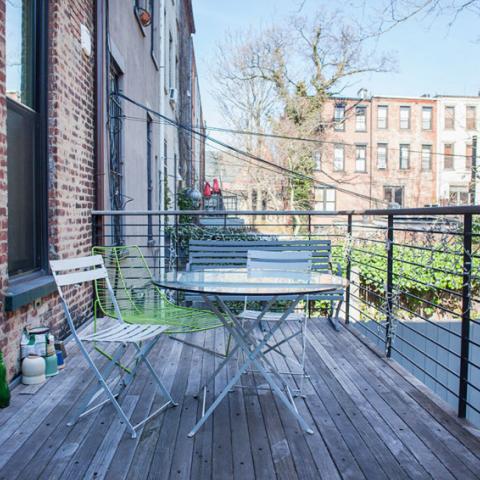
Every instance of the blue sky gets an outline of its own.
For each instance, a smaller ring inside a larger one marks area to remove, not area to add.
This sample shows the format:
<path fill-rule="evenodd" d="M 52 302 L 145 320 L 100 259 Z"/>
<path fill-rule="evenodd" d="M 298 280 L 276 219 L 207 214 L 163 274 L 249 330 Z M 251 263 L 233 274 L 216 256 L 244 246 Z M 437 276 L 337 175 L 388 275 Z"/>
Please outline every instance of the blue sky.
<path fill-rule="evenodd" d="M 479 18 L 468 14 L 459 17 L 453 26 L 449 27 L 447 18 L 430 19 L 426 20 L 420 17 L 399 26 L 382 37 L 379 49 L 396 52 L 398 71 L 384 74 L 368 75 L 358 80 L 357 84 L 348 93 L 353 94 L 362 86 L 366 87 L 371 93 L 389 95 L 453 94 L 464 95 L 476 95 L 480 89 L 480 35 L 478 31 Z M 222 41 L 225 31 L 267 26 L 291 14 L 298 2 L 293 0 L 193 0 L 196 28 L 195 42 L 201 92 L 205 118 L 210 126 L 219 126 L 222 122 L 214 101 L 209 93 L 208 69 L 213 60 L 216 44 Z M 307 0 L 304 11 L 307 15 L 317 10 L 323 4 L 322 0 Z M 348 0 L 337 0 L 336 4 L 347 8 L 352 2 Z M 362 10 L 349 10 L 358 20 L 362 20 Z M 383 0 L 368 0 L 368 5 L 379 4 Z"/>

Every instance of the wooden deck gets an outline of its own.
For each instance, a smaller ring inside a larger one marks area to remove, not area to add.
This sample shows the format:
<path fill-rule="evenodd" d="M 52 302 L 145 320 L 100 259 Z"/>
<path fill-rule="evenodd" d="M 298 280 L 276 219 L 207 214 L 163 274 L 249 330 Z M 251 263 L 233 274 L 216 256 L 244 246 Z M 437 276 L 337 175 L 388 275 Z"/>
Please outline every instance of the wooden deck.
<path fill-rule="evenodd" d="M 219 359 L 165 337 L 151 355 L 154 362 L 180 405 L 149 421 L 135 440 L 131 439 L 109 405 L 82 420 L 73 427 L 65 426 L 70 410 L 92 378 L 76 347 L 70 343 L 67 368 L 32 395 L 22 385 L 14 389 L 11 408 L 0 411 L 0 479 L 78 479 L 82 478 L 137 479 L 227 479 L 231 478 L 246 479 L 377 479 L 432 478 L 436 480 L 480 478 L 480 441 L 456 418 L 441 407 L 439 402 L 401 368 L 377 356 L 346 328 L 335 333 L 324 319 L 311 320 L 311 336 L 307 359 L 311 380 L 305 387 L 306 399 L 298 401 L 299 409 L 315 430 L 315 435 L 305 435 L 283 406 L 275 400 L 270 391 L 239 389 L 231 393 L 194 439 L 186 438 L 199 412 L 199 402 L 191 396 Z M 144 369 L 122 397 L 123 405 L 136 422 L 160 402 Z M 221 349 L 224 343 L 223 333 L 219 331 L 195 335 L 188 340 Z M 254 386 L 260 379 L 251 374 L 244 376 L 243 384 Z M 299 343 L 293 342 L 284 348 L 285 353 L 298 354 Z M 274 358 L 279 367 L 286 368 L 281 356 Z M 214 388 L 219 391 L 229 370 Z"/>

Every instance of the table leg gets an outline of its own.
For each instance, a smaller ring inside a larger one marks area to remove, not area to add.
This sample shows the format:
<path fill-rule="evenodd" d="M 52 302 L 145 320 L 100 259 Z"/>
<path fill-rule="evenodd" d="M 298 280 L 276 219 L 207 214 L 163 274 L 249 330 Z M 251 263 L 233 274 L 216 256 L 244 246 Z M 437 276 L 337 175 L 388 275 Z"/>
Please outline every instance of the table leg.
<path fill-rule="evenodd" d="M 297 419 L 304 430 L 313 435 L 313 431 L 298 412 L 289 389 L 262 352 L 268 341 L 283 323 L 303 297 L 303 295 L 298 295 L 287 310 L 280 318 L 274 327 L 264 334 L 263 338 L 259 341 L 251 337 L 250 333 L 252 329 L 245 330 L 236 317 L 225 304 L 221 298 L 217 296 L 215 298 L 225 311 L 226 315 L 222 313 L 207 295 L 202 295 L 207 305 L 211 308 L 234 338 L 236 342 L 236 346 L 226 360 L 217 369 L 211 378 L 214 378 L 236 351 L 240 348 L 247 357 L 232 379 L 228 383 L 220 394 L 210 406 L 188 435 L 190 437 L 194 436 L 201 427 L 215 410 L 231 389 L 237 382 L 250 365 L 254 364 L 281 401 Z M 262 318 L 268 311 L 276 300 L 275 295 L 268 303 L 254 322 L 254 326 L 259 325 Z M 276 377 L 285 388 L 287 396 L 273 378 Z M 272 372 L 267 371 L 262 362 L 266 362 Z M 228 321 L 226 316 L 230 317 Z"/>

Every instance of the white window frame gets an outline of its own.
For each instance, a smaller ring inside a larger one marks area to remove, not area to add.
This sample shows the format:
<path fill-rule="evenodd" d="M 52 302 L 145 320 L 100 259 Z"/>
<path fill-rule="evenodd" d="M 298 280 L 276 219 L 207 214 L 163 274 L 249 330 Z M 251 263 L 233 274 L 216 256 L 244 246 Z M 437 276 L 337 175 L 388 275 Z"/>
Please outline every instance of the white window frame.
<path fill-rule="evenodd" d="M 401 130 L 407 130 L 411 128 L 411 107 L 409 106 L 400 106 L 399 115 L 399 126 Z M 408 114 L 406 119 L 402 117 L 402 112 L 407 112 Z M 405 120 L 407 121 L 406 126 L 405 125 Z"/>
<path fill-rule="evenodd" d="M 366 132 L 367 130 L 367 107 L 365 106 L 357 106 L 355 110 L 355 131 L 360 132 Z M 359 120 L 363 117 L 363 122 L 362 120 L 359 124 Z M 361 115 L 360 112 L 364 112 Z"/>
<path fill-rule="evenodd" d="M 378 143 L 377 146 L 377 168 L 380 170 L 386 170 L 388 167 L 388 144 L 386 143 Z M 384 154 L 382 159 L 380 156 L 380 151 L 384 149 Z M 383 161 L 383 163 L 380 162 Z"/>
<path fill-rule="evenodd" d="M 379 105 L 377 108 L 377 128 L 383 130 L 388 129 L 388 112 L 389 110 L 388 105 Z M 380 115 L 380 111 L 384 111 L 386 116 L 382 117 Z"/>
<path fill-rule="evenodd" d="M 422 109 L 422 130 L 426 130 L 428 131 L 432 130 L 433 126 L 433 107 L 429 106 L 423 106 Z M 427 112 L 429 113 L 429 116 L 426 120 L 425 115 L 426 111 Z"/>
<path fill-rule="evenodd" d="M 365 144 L 357 144 L 355 150 L 355 172 L 360 173 L 366 173 L 367 171 L 367 145 Z M 363 169 L 358 168 L 359 162 L 363 162 Z M 363 152 L 363 159 L 361 154 L 360 156 L 359 154 L 360 152 Z"/>
<path fill-rule="evenodd" d="M 344 145 L 340 144 L 335 144 L 334 147 L 333 170 L 338 172 L 339 171 L 344 171 L 345 167 L 345 150 Z M 341 152 L 341 156 L 337 156 L 337 152 Z"/>
<path fill-rule="evenodd" d="M 317 187 L 316 206 L 317 210 L 322 211 L 329 212 L 336 211 L 336 189 L 332 188 L 324 187 Z"/>
<path fill-rule="evenodd" d="M 410 167 L 410 144 L 400 144 L 399 151 L 399 169 L 402 170 L 408 170 Z M 406 165 L 405 167 L 403 162 L 406 160 Z M 406 156 L 404 156 L 405 151 L 406 152 Z"/>
<path fill-rule="evenodd" d="M 423 144 L 421 150 L 421 170 L 424 171 L 430 171 L 432 170 L 432 166 L 433 146 L 430 144 Z M 425 168 L 426 161 L 425 154 L 428 150 L 428 168 Z"/>

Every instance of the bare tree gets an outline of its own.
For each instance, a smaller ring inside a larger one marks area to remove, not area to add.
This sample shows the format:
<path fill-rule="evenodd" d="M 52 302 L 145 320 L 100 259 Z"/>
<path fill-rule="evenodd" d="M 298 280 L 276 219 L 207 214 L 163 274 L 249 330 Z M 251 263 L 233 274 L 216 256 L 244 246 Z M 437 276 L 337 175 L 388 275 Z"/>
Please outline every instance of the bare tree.
<path fill-rule="evenodd" d="M 228 122 L 240 128 L 251 127 L 260 132 L 271 131 L 288 136 L 310 136 L 321 137 L 326 126 L 322 121 L 323 107 L 328 97 L 342 93 L 356 77 L 364 73 L 391 71 L 393 64 L 390 55 L 377 55 L 367 49 L 367 36 L 363 30 L 337 13 L 320 12 L 310 19 L 297 13 L 283 24 L 269 27 L 256 32 L 250 31 L 227 37 L 218 51 L 215 73 L 215 95 Z M 246 140 L 244 147 L 259 156 L 269 156 L 276 162 L 308 177 L 313 175 L 313 148 L 311 143 L 280 139 L 271 144 L 260 138 Z M 289 196 L 288 207 L 294 209 L 311 207 L 313 184 L 306 179 L 288 178 Z M 266 186 L 271 177 L 266 179 Z M 273 197 L 279 192 L 272 192 Z"/>

